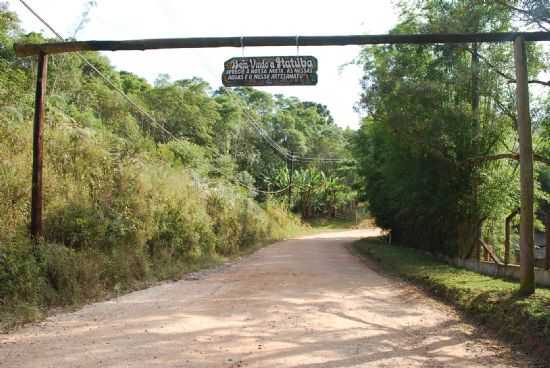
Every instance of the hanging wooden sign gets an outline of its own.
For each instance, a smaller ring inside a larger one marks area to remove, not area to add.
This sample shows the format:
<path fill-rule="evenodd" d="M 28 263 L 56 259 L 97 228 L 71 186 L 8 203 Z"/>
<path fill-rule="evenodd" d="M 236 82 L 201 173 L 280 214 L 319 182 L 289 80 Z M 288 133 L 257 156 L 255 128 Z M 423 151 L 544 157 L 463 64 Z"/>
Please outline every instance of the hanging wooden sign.
<path fill-rule="evenodd" d="M 224 64 L 224 70 L 222 76 L 222 81 L 223 85 L 228 87 L 245 86 L 294 86 L 317 85 L 317 73 L 318 63 L 316 58 L 312 56 L 272 56 L 270 57 L 238 57 L 227 60 Z"/>

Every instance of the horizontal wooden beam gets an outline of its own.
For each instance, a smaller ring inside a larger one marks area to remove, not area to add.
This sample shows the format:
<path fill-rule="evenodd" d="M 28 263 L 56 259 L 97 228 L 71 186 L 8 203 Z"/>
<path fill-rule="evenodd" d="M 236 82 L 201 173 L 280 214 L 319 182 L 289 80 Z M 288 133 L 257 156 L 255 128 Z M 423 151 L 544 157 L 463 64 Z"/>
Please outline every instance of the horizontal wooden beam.
<path fill-rule="evenodd" d="M 550 32 L 533 32 L 513 33 L 483 33 L 461 34 L 400 34 L 366 35 L 316 36 L 269 36 L 235 37 L 185 38 L 104 41 L 76 41 L 36 44 L 16 44 L 14 47 L 17 55 L 22 57 L 42 54 L 50 54 L 85 51 L 106 51 L 193 48 L 246 47 L 271 46 L 336 46 L 359 45 L 400 44 L 433 44 L 456 43 L 487 42 L 495 43 L 512 41 L 519 35 L 523 36 L 526 41 L 550 41 Z"/>

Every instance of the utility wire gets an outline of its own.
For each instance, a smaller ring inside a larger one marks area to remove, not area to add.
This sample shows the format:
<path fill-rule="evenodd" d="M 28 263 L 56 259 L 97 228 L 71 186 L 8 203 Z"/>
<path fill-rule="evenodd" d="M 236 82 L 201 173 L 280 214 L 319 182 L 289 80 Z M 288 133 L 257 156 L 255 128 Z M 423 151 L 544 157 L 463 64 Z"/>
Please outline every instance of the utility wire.
<path fill-rule="evenodd" d="M 179 142 L 185 141 L 176 136 L 162 125 L 158 123 L 156 119 L 148 112 L 136 103 L 121 89 L 117 86 L 103 73 L 98 69 L 82 55 L 78 52 L 76 52 L 77 56 L 83 61 L 107 83 L 111 87 L 117 92 L 129 103 L 141 113 L 148 118 L 149 118 L 152 123 L 173 139 Z M 55 30 L 51 25 L 23 0 L 19 0 L 25 8 L 26 8 L 42 23 L 61 41 L 65 41 L 62 35 Z M 241 186 L 251 191 L 254 191 L 258 193 L 269 194 L 278 194 L 288 190 L 288 185 L 287 187 L 277 191 L 263 191 L 256 188 L 252 188 L 238 179 L 236 178 L 229 178 L 220 170 L 213 167 L 214 171 L 216 171 L 227 179 L 230 180 L 234 180 Z M 203 147 L 206 148 L 219 157 L 218 153 L 208 147 Z"/>
<path fill-rule="evenodd" d="M 144 109 L 133 101 L 126 93 L 117 86 L 103 73 L 99 70 L 90 62 L 82 55 L 78 52 L 75 53 L 89 66 L 110 86 L 122 96 L 133 106 L 140 112 L 145 116 L 149 118 L 153 123 L 171 137 L 176 140 L 181 140 L 167 129 L 156 121 L 154 117 Z M 65 41 L 62 35 L 55 30 L 50 24 L 35 11 L 23 0 L 19 0 L 22 4 L 60 40 Z"/>
<path fill-rule="evenodd" d="M 241 100 L 231 89 L 225 89 L 237 97 L 239 102 L 242 106 L 245 113 L 250 120 L 248 122 L 254 126 L 271 146 L 277 151 L 283 155 L 284 155 L 287 160 L 304 161 L 337 162 L 345 162 L 350 160 L 334 158 L 310 157 L 304 157 L 290 154 L 287 149 L 283 148 L 270 137 L 268 132 L 267 132 L 256 122 L 255 122 L 248 109 Z"/>
<path fill-rule="evenodd" d="M 225 90 L 232 94 L 243 107 L 243 111 L 248 118 L 247 122 L 253 126 L 264 140 L 275 150 L 287 160 L 310 161 L 345 162 L 350 160 L 340 159 L 322 158 L 291 156 L 286 149 L 282 147 L 270 137 L 269 133 L 262 128 L 255 120 L 248 109 L 239 97 L 234 93 L 232 89 L 226 88 Z M 94 65 L 79 52 L 76 52 L 77 56 L 84 62 L 94 71 L 110 86 L 124 98 L 129 103 L 137 110 L 146 117 L 158 128 L 162 131 L 175 139 L 177 139 L 174 135 L 161 124 L 148 112 L 136 103 L 120 88 Z M 41 22 L 61 41 L 65 41 L 62 35 L 55 30 L 51 25 L 27 4 L 25 0 L 19 0 L 25 8 L 26 8 Z"/>
<path fill-rule="evenodd" d="M 216 172 L 220 174 L 226 178 L 228 180 L 233 180 L 239 185 L 247 189 L 252 192 L 263 193 L 261 194 L 272 195 L 279 194 L 285 192 L 289 189 L 289 185 L 282 189 L 275 191 L 265 191 L 258 189 L 254 187 L 251 187 L 241 181 L 237 178 L 230 178 L 227 176 L 225 174 L 221 169 L 212 166 L 211 170 Z"/>
<path fill-rule="evenodd" d="M 295 160 L 300 161 L 312 161 L 327 162 L 331 163 L 350 162 L 354 160 L 349 159 L 333 158 L 329 158 L 311 157 L 307 157 L 295 156 Z"/>
<path fill-rule="evenodd" d="M 173 139 L 179 142 L 183 141 L 181 138 L 177 137 L 156 120 L 151 114 L 132 100 L 128 95 L 86 58 L 80 52 L 76 52 L 77 56 L 96 73 L 112 88 L 117 92 L 138 111 L 150 120 L 154 125 Z M 295 161 L 300 160 L 309 160 L 332 161 L 336 163 L 337 159 L 328 159 L 302 158 L 289 154 L 287 150 L 282 147 L 270 137 L 268 132 L 263 129 L 255 120 L 248 109 L 239 97 L 230 89 L 225 89 L 233 95 L 242 106 L 246 116 L 249 119 L 244 119 L 251 124 L 270 146 L 274 149 L 286 159 Z M 250 191 L 270 195 L 280 194 L 289 190 L 290 185 L 285 188 L 275 191 L 265 191 L 251 187 L 236 178 L 229 178 L 220 170 L 213 167 L 212 169 L 220 174 L 230 181 L 235 180 L 237 184 Z M 23 0 L 19 0 L 25 8 L 26 8 L 60 40 L 65 41 L 62 35 L 55 30 L 51 25 Z M 205 145 L 207 149 L 219 158 L 219 154 Z"/>
<path fill-rule="evenodd" d="M 156 119 L 148 112 L 143 108 L 136 103 L 121 89 L 111 80 L 86 58 L 79 52 L 75 54 L 95 72 L 110 86 L 117 92 L 129 103 L 144 116 L 151 120 L 153 124 L 165 133 L 172 135 L 162 124 L 158 123 Z M 60 40 L 65 41 L 62 35 L 55 30 L 50 24 L 28 5 L 25 0 L 19 0 L 22 4 Z"/>
<path fill-rule="evenodd" d="M 287 149 L 281 146 L 271 138 L 270 134 L 264 129 L 261 127 L 260 123 L 256 122 L 256 118 L 252 116 L 252 114 L 247 106 L 245 105 L 240 96 L 239 96 L 230 88 L 225 87 L 223 91 L 235 98 L 238 104 L 240 105 L 245 116 L 245 122 L 253 126 L 254 128 L 266 142 L 287 161 L 292 158 Z M 206 61 L 203 65 L 206 66 L 207 71 L 213 78 L 217 75 L 210 67 Z M 195 56 L 200 59 L 202 57 L 195 52 Z"/>
<path fill-rule="evenodd" d="M 162 125 L 158 123 L 154 117 L 144 109 L 133 101 L 130 97 L 103 73 L 98 69 L 82 55 L 77 51 L 77 56 L 91 68 L 111 87 L 121 95 L 124 99 L 145 116 L 150 119 L 153 124 L 174 139 L 179 139 Z M 250 122 L 272 147 L 286 158 L 288 158 L 288 153 L 269 137 L 268 133 L 250 119 Z M 64 37 L 58 32 L 43 18 L 32 8 L 27 4 L 25 0 L 19 0 L 29 11 L 53 33 L 60 41 L 65 41 Z M 248 114 L 249 114 L 247 110 L 243 110 Z M 242 103 L 239 97 L 238 101 Z"/>
<path fill-rule="evenodd" d="M 242 108 L 245 115 L 245 121 L 254 127 L 258 131 L 260 135 L 270 146 L 284 157 L 288 161 L 292 160 L 297 161 L 308 161 L 331 162 L 335 163 L 344 162 L 348 162 L 351 160 L 345 159 L 316 157 L 304 157 L 290 154 L 288 150 L 282 147 L 270 137 L 269 133 L 264 129 L 263 129 L 252 115 L 249 108 L 244 103 L 240 97 L 235 93 L 233 89 L 227 87 L 223 90 L 237 99 L 236 100 Z M 214 77 L 214 73 L 207 63 L 204 63 L 209 73 Z M 201 57 L 197 54 L 194 54 L 199 58 Z"/>

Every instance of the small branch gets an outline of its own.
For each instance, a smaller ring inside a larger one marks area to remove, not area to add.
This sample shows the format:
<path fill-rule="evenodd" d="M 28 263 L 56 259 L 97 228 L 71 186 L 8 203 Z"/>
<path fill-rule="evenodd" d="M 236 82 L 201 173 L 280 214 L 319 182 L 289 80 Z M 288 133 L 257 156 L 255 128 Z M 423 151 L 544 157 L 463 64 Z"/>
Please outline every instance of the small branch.
<path fill-rule="evenodd" d="M 527 10 L 519 8 L 508 3 L 508 2 L 500 0 L 496 0 L 496 2 L 503 6 L 504 6 L 515 12 L 519 13 L 528 18 L 531 18 L 532 22 L 536 23 L 539 27 L 545 31 L 549 32 L 550 28 L 549 28 L 542 23 L 550 23 L 550 20 L 546 18 L 542 17 L 538 17 Z"/>
<path fill-rule="evenodd" d="M 483 55 L 479 54 L 479 52 L 468 49 L 470 48 L 465 48 L 465 50 L 471 54 L 476 54 L 479 58 L 481 60 L 491 69 L 499 75 L 508 81 L 508 83 L 516 83 L 516 79 L 514 78 L 510 75 L 505 73 L 500 70 L 485 57 Z M 532 80 L 528 80 L 529 85 L 530 84 L 538 84 L 550 87 L 550 81 L 543 81 L 534 79 Z"/>
<path fill-rule="evenodd" d="M 466 47 L 465 50 L 471 54 L 473 55 L 476 54 L 479 58 L 481 60 L 498 74 L 509 81 L 513 79 L 513 77 L 501 71 L 485 57 L 478 52 L 470 49 Z"/>
<path fill-rule="evenodd" d="M 473 158 L 467 160 L 468 163 L 473 163 L 473 164 L 486 162 L 487 161 L 493 161 L 503 159 L 509 159 L 519 161 L 521 156 L 517 153 L 502 153 L 500 154 L 490 155 Z M 550 166 L 550 159 L 535 153 L 533 156 L 533 160 Z"/>
<path fill-rule="evenodd" d="M 493 96 L 493 99 L 497 105 L 498 108 L 511 119 L 512 119 L 514 126 L 514 128 L 517 132 L 518 128 L 517 130 L 518 123 L 517 122 L 517 118 L 516 114 L 511 111 L 503 105 L 501 101 L 497 98 Z"/>
<path fill-rule="evenodd" d="M 473 158 L 466 160 L 470 163 L 482 163 L 488 161 L 492 161 L 504 159 L 518 160 L 519 162 L 519 154 L 515 153 L 503 153 L 501 154 L 490 155 Z"/>
<path fill-rule="evenodd" d="M 531 84 L 539 84 L 548 87 L 550 87 L 550 81 L 532 80 L 528 80 L 528 83 Z M 508 82 L 511 83 L 516 83 L 516 80 L 514 79 L 509 79 Z"/>
<path fill-rule="evenodd" d="M 550 165 L 550 159 L 547 158 L 535 153 L 533 156 L 534 160 L 545 164 L 548 165 Z"/>

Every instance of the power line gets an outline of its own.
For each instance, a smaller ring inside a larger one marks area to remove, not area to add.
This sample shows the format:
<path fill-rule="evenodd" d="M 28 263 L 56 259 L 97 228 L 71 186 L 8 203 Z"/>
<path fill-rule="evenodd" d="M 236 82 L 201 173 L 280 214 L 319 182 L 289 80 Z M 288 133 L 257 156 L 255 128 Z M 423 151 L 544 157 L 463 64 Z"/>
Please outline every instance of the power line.
<path fill-rule="evenodd" d="M 312 162 L 316 162 L 316 161 L 320 162 L 337 163 L 342 163 L 351 162 L 354 160 L 348 159 L 334 158 L 330 158 L 310 157 L 305 157 L 295 156 L 295 160 L 297 161 Z"/>
<path fill-rule="evenodd" d="M 137 104 L 122 90 L 117 86 L 113 82 L 82 55 L 78 51 L 77 56 L 96 72 L 104 81 L 116 91 L 142 114 L 151 120 L 151 122 L 165 133 L 172 137 L 173 139 L 177 139 L 173 134 L 162 125 L 158 123 L 154 117 Z M 269 137 L 268 133 L 264 130 L 251 119 L 250 122 L 256 129 L 272 147 L 286 158 L 288 159 L 288 153 Z M 27 4 L 25 0 L 19 0 L 22 4 L 60 40 L 63 41 L 65 40 L 62 35 L 58 32 L 43 18 Z M 243 110 L 248 114 L 250 113 L 246 110 Z M 238 101 L 242 103 L 239 97 Z M 234 91 L 228 90 L 232 93 Z"/>
<path fill-rule="evenodd" d="M 245 114 L 245 119 L 249 124 L 253 125 L 260 134 L 268 143 L 271 147 L 284 156 L 287 160 L 304 161 L 335 162 L 333 163 L 344 162 L 348 162 L 351 160 L 345 159 L 334 158 L 312 157 L 305 157 L 294 155 L 289 154 L 287 149 L 283 148 L 270 137 L 268 132 L 259 125 L 252 116 L 248 108 L 237 94 L 231 89 L 225 88 L 224 90 L 235 97 L 240 105 L 241 105 Z M 248 116 L 249 120 L 246 119 Z"/>
<path fill-rule="evenodd" d="M 162 125 L 158 123 L 154 117 L 144 109 L 133 101 L 124 91 L 117 86 L 103 73 L 98 69 L 82 55 L 78 52 L 76 52 L 77 56 L 79 57 L 111 87 L 122 96 L 123 96 L 125 100 L 150 120 L 153 124 L 159 128 L 175 141 L 184 142 L 184 140 L 176 136 Z M 219 169 L 213 167 L 211 168 L 224 176 L 228 180 L 234 180 L 241 186 L 251 191 L 254 191 L 258 193 L 268 194 L 272 195 L 281 193 L 289 189 L 287 187 L 277 191 L 263 191 L 259 189 L 250 187 L 236 178 L 229 178 Z M 43 18 L 23 0 L 19 0 L 23 5 L 59 39 L 63 41 L 65 40 L 60 33 L 59 33 Z M 205 148 L 218 156 L 219 154 L 205 145 Z"/>
<path fill-rule="evenodd" d="M 159 128 L 171 137 L 176 140 L 181 140 L 167 129 L 156 121 L 154 117 L 144 109 L 133 101 L 126 93 L 117 86 L 103 73 L 98 69 L 82 55 L 78 52 L 76 52 L 77 56 L 78 56 L 89 66 L 110 86 L 121 95 L 133 106 L 140 112 L 147 117 Z M 61 34 L 56 31 L 50 24 L 35 11 L 23 0 L 18 0 L 38 19 L 58 38 L 63 41 L 65 41 Z"/>
<path fill-rule="evenodd" d="M 147 111 L 132 100 L 128 95 L 86 58 L 80 52 L 76 52 L 77 56 L 96 73 L 112 88 L 117 92 L 130 104 L 138 111 L 147 118 L 157 127 L 177 142 L 186 141 L 178 137 L 168 130 L 161 124 Z M 282 147 L 269 136 L 269 133 L 264 130 L 259 124 L 255 122 L 250 112 L 241 99 L 231 90 L 225 90 L 237 97 L 237 101 L 243 106 L 243 110 L 245 114 L 249 119 L 244 121 L 248 121 L 267 142 L 274 149 L 286 159 L 291 161 L 298 160 L 313 160 L 313 158 L 301 158 L 289 154 L 287 150 Z M 268 195 L 276 195 L 290 190 L 290 185 L 285 188 L 275 191 L 264 191 L 256 188 L 252 188 L 236 178 L 229 178 L 219 169 L 211 167 L 216 171 L 230 181 L 234 180 L 239 185 L 251 191 Z M 23 0 L 19 0 L 23 5 L 59 39 L 63 41 L 65 40 L 62 35 L 55 30 L 51 25 Z M 219 154 L 205 145 L 205 148 L 219 158 Z"/>
<path fill-rule="evenodd" d="M 289 185 L 284 188 L 276 191 L 265 191 L 258 189 L 254 187 L 250 187 L 248 184 L 244 183 L 237 178 L 230 178 L 226 176 L 224 172 L 220 169 L 213 167 L 210 169 L 220 174 L 230 181 L 235 181 L 237 185 L 239 185 L 247 189 L 252 192 L 262 193 L 263 194 L 270 195 L 274 195 L 279 194 L 285 192 L 289 189 Z"/>
<path fill-rule="evenodd" d="M 343 161 L 338 159 L 316 158 L 301 157 L 288 154 L 288 151 L 282 147 L 270 137 L 268 132 L 263 129 L 255 120 L 246 106 L 245 106 L 240 97 L 235 94 L 233 90 L 229 89 L 225 89 L 236 98 L 238 102 L 242 107 L 245 114 L 248 119 L 245 119 L 248 123 L 252 125 L 264 140 L 267 141 L 270 146 L 287 160 L 304 161 L 315 161 L 338 162 Z M 83 56 L 79 53 L 76 54 L 110 86 L 122 96 L 135 108 L 145 116 L 150 119 L 152 123 L 173 139 L 180 142 L 182 140 L 176 136 L 162 125 L 158 123 L 154 117 L 137 104 L 107 77 Z M 51 25 L 29 6 L 24 0 L 19 1 L 35 16 L 55 35 L 61 40 L 64 40 L 61 34 L 56 31 Z M 211 152 L 216 153 L 212 150 Z"/>
<path fill-rule="evenodd" d="M 300 161 L 308 161 L 331 162 L 337 163 L 340 162 L 348 162 L 351 161 L 346 159 L 313 157 L 303 157 L 295 155 L 291 155 L 287 149 L 282 147 L 272 139 L 267 131 L 260 126 L 240 97 L 230 88 L 224 88 L 224 91 L 236 98 L 237 102 L 240 104 L 245 115 L 245 121 L 252 125 L 260 134 L 260 135 L 269 145 L 283 156 L 287 161 L 291 160 Z M 211 76 L 216 75 L 209 66 L 208 63 L 203 63 L 206 67 Z M 195 53 L 196 56 L 200 59 L 201 57 Z"/>
<path fill-rule="evenodd" d="M 225 88 L 224 90 L 234 97 L 238 103 L 242 108 L 242 110 L 245 115 L 245 121 L 251 125 L 256 129 L 260 135 L 273 149 L 279 153 L 286 159 L 290 159 L 290 155 L 288 152 L 288 150 L 282 147 L 270 137 L 269 133 L 264 129 L 257 123 L 249 110 L 240 97 L 231 89 Z"/>
<path fill-rule="evenodd" d="M 156 119 L 149 113 L 143 108 L 136 103 L 121 89 L 94 65 L 86 58 L 79 52 L 75 54 L 95 72 L 110 86 L 117 92 L 129 103 L 144 116 L 151 120 L 151 122 L 165 133 L 172 135 L 162 124 L 158 123 Z M 50 24 L 28 5 L 25 0 L 19 0 L 30 12 L 52 32 L 56 37 L 62 41 L 66 41 L 65 40 L 62 35 L 55 30 Z"/>

